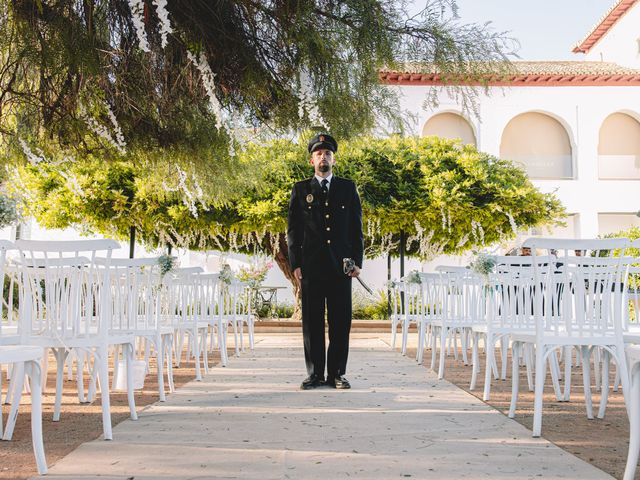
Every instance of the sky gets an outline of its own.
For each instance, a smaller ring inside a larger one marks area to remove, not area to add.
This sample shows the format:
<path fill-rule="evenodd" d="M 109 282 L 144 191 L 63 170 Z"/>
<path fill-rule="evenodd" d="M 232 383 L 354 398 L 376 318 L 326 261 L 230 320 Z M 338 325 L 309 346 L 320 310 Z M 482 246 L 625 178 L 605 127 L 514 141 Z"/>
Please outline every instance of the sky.
<path fill-rule="evenodd" d="M 615 2 L 615 0 L 455 0 L 459 8 L 460 21 L 464 23 L 484 23 L 491 20 L 493 29 L 500 31 L 510 31 L 509 36 L 517 39 L 520 43 L 519 60 L 581 60 L 584 55 L 571 53 L 573 46 L 585 36 Z M 425 0 L 414 0 L 414 8 L 418 9 Z"/>

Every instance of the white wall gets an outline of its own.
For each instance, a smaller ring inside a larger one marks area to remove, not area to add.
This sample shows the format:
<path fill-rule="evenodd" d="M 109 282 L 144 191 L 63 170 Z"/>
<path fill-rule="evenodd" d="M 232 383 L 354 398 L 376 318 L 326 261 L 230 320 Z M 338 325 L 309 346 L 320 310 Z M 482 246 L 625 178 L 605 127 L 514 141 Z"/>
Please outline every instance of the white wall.
<path fill-rule="evenodd" d="M 526 112 L 538 112 L 548 114 L 560 122 L 566 129 L 572 146 L 575 178 L 566 180 L 533 180 L 534 184 L 543 192 L 555 192 L 568 211 L 579 215 L 580 221 L 578 235 L 585 238 L 598 236 L 598 212 L 635 213 L 640 207 L 639 196 L 640 180 L 599 180 L 598 175 L 598 143 L 600 127 L 607 116 L 615 112 L 628 113 L 636 118 L 640 118 L 640 87 L 514 87 L 510 88 L 490 87 L 489 95 L 479 92 L 479 118 L 470 118 L 477 135 L 478 149 L 499 157 L 502 133 L 508 122 L 517 115 Z M 419 133 L 426 121 L 433 115 L 443 112 L 460 111 L 460 107 L 440 89 L 440 107 L 425 112 L 421 107 L 430 87 L 426 86 L 401 86 L 403 108 L 412 112 L 419 117 L 414 131 Z"/>

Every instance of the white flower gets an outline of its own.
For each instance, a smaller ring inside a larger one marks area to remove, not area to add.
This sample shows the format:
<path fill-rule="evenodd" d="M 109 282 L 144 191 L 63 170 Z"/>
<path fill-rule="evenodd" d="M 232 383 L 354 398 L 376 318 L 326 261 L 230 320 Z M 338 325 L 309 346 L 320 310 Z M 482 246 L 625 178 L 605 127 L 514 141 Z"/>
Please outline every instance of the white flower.
<path fill-rule="evenodd" d="M 113 127 L 115 134 L 115 140 L 107 128 L 99 123 L 95 118 L 89 116 L 84 106 L 80 103 L 80 115 L 91 130 L 97 135 L 106 141 L 123 155 L 126 153 L 126 144 L 120 128 L 118 124 L 115 116 L 111 110 L 110 106 L 106 103 L 103 103 Z"/>
<path fill-rule="evenodd" d="M 518 233 L 518 228 L 513 216 L 511 213 L 507 213 L 507 214 L 511 228 L 515 236 L 516 235 L 517 237 Z"/>
<path fill-rule="evenodd" d="M 37 165 L 41 162 L 46 161 L 46 158 L 41 150 L 37 149 L 39 155 L 32 152 L 28 145 L 23 139 L 19 138 L 19 142 L 23 151 L 25 154 L 29 162 L 33 165 Z"/>
<path fill-rule="evenodd" d="M 187 51 L 187 56 L 200 72 L 203 84 L 208 97 L 210 106 L 216 118 L 216 128 L 219 130 L 226 127 L 223 125 L 222 118 L 222 107 L 215 93 L 215 75 L 212 71 L 203 52 L 200 52 L 199 58 L 197 58 L 189 51 Z"/>
<path fill-rule="evenodd" d="M 149 52 L 150 50 L 144 23 L 144 0 L 128 0 L 128 1 L 132 16 L 132 21 L 134 25 L 138 39 L 140 48 L 145 52 Z"/>
<path fill-rule="evenodd" d="M 302 70 L 299 76 L 299 94 L 298 115 L 301 120 L 305 118 L 306 113 L 312 125 L 317 126 L 323 126 L 324 128 L 328 128 L 325 121 L 320 112 L 314 95 L 313 94 L 313 88 L 311 76 L 306 70 Z"/>
<path fill-rule="evenodd" d="M 159 20 L 159 31 L 161 38 L 161 44 L 162 48 L 165 48 L 168 42 L 167 37 L 172 31 L 171 24 L 168 15 L 167 4 L 167 0 L 153 0 Z"/>

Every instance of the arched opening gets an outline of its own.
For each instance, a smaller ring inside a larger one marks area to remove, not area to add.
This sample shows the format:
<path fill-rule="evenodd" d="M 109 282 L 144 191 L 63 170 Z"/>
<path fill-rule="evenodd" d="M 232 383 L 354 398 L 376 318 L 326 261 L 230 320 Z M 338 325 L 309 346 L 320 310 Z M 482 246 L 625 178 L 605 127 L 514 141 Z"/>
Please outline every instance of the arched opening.
<path fill-rule="evenodd" d="M 640 179 L 640 122 L 629 115 L 620 112 L 609 115 L 603 122 L 599 132 L 598 156 L 599 172 L 599 179 Z"/>
<path fill-rule="evenodd" d="M 572 152 L 570 140 L 566 130 L 557 120 L 545 114 L 534 112 L 528 112 L 514 117 L 507 125 L 503 131 L 500 148 L 500 157 L 518 163 L 524 167 L 530 177 L 534 179 L 573 179 Z"/>
<path fill-rule="evenodd" d="M 470 144 L 477 146 L 475 134 L 469 122 L 463 117 L 454 113 L 447 112 L 434 115 L 424 125 L 422 133 L 423 136 L 436 136 L 451 139 L 461 139 L 463 144 Z"/>

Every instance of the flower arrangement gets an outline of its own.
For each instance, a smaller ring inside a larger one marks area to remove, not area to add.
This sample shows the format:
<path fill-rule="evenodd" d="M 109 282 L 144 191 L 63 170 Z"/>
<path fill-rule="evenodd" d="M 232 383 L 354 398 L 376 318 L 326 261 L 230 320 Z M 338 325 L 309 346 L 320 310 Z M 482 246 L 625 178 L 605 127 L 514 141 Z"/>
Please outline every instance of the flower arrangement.
<path fill-rule="evenodd" d="M 490 255 L 485 252 L 475 252 L 475 258 L 471 261 L 469 266 L 471 270 L 488 278 L 488 275 L 493 272 L 496 265 L 496 260 L 494 256 Z"/>
<path fill-rule="evenodd" d="M 264 263 L 259 263 L 245 267 L 240 268 L 238 275 L 238 279 L 249 284 L 252 288 L 258 287 L 264 280 L 269 270 L 273 266 L 273 262 L 262 262 Z"/>
<path fill-rule="evenodd" d="M 417 270 L 413 270 L 404 278 L 406 278 L 406 282 L 409 283 L 421 284 L 421 279 L 420 274 Z"/>
<path fill-rule="evenodd" d="M 230 285 L 235 277 L 235 276 L 229 265 L 230 264 L 224 263 L 222 266 L 219 276 L 220 281 L 227 285 Z"/>
<path fill-rule="evenodd" d="M 15 200 L 12 199 L 4 195 L 0 194 L 0 228 L 2 228 L 15 224 L 19 219 Z"/>
<path fill-rule="evenodd" d="M 177 258 L 169 255 L 163 255 L 158 258 L 157 262 L 160 267 L 160 272 L 162 277 L 163 277 L 172 270 L 178 266 Z"/>
<path fill-rule="evenodd" d="M 392 290 L 393 290 L 400 287 L 402 284 L 402 282 L 398 280 L 388 280 L 386 283 L 386 285 L 387 289 Z"/>

